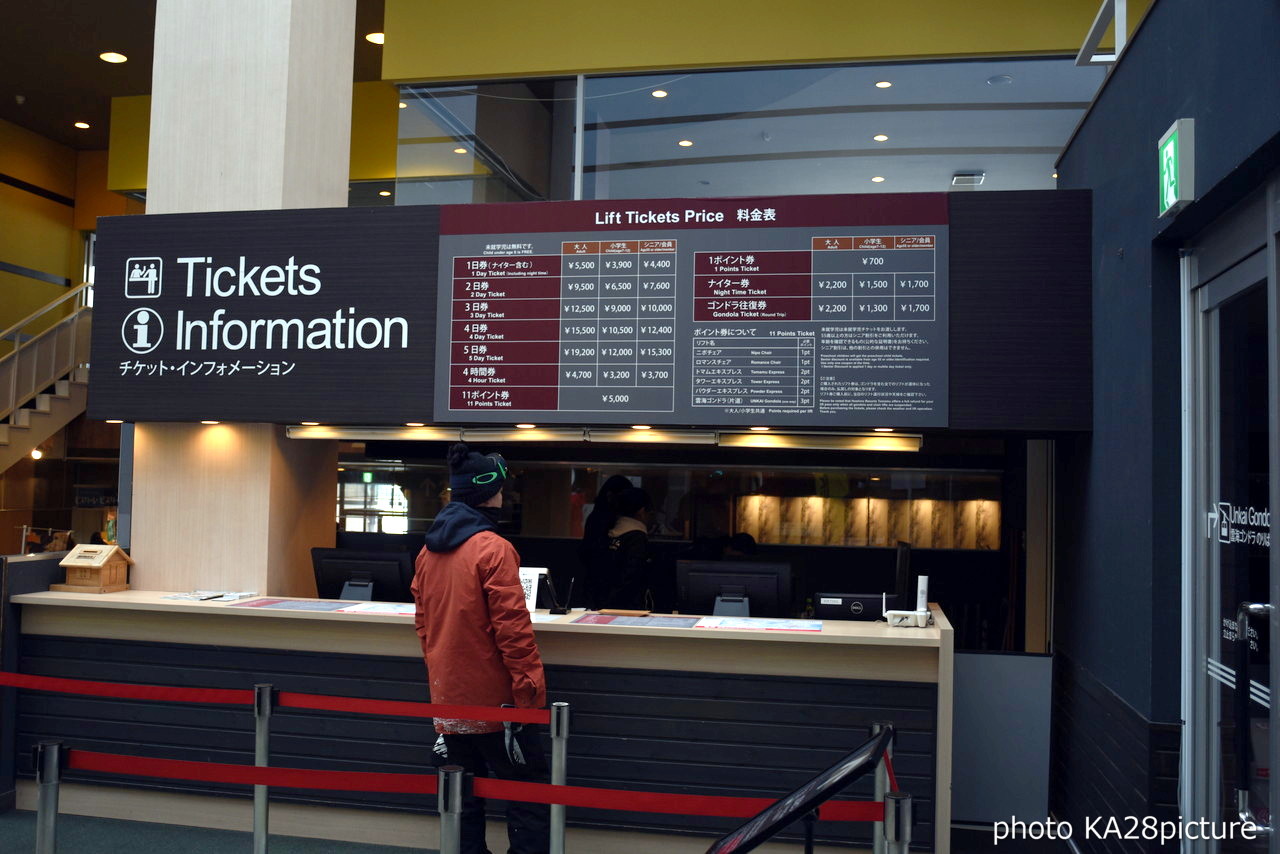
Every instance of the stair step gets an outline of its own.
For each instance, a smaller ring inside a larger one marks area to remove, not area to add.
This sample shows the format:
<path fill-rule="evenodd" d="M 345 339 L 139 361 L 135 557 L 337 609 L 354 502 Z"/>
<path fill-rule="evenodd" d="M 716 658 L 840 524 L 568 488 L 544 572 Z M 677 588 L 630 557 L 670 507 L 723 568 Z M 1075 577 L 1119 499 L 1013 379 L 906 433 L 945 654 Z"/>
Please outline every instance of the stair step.
<path fill-rule="evenodd" d="M 7 446 L 9 443 L 10 433 L 9 435 L 10 425 L 6 424 L 0 424 L 0 446 Z"/>
<path fill-rule="evenodd" d="M 51 412 L 52 408 L 53 395 L 47 394 L 37 394 L 34 403 L 34 410 L 41 413 L 47 413 Z"/>
<path fill-rule="evenodd" d="M 80 384 L 87 384 L 89 380 L 89 367 L 77 367 L 70 373 L 70 381 Z"/>
<path fill-rule="evenodd" d="M 70 398 L 70 380 L 57 380 L 54 385 L 55 389 L 54 396 L 61 398 Z"/>
<path fill-rule="evenodd" d="M 24 407 L 14 410 L 10 415 L 10 426 L 24 429 L 31 427 L 31 415 L 37 415 L 47 417 L 51 412 L 38 410 Z"/>

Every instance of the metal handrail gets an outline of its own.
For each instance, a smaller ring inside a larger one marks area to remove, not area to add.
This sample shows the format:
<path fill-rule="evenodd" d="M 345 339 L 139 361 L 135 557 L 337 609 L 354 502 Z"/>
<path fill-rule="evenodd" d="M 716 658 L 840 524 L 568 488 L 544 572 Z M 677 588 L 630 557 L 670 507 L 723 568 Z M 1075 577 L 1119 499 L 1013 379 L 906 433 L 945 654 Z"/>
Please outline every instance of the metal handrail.
<path fill-rule="evenodd" d="M 0 340 L 6 339 L 10 335 L 18 332 L 28 324 L 75 296 L 93 288 L 92 283 L 82 283 L 44 306 L 14 325 L 0 333 Z M 15 347 L 14 352 L 21 348 L 22 344 L 15 340 Z"/>

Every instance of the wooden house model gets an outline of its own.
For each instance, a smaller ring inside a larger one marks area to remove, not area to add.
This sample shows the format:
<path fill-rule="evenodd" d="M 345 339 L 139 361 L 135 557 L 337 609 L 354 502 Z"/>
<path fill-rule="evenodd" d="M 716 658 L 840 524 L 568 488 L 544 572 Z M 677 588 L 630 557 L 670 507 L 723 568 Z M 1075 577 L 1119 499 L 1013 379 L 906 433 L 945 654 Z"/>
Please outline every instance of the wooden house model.
<path fill-rule="evenodd" d="M 118 545 L 82 544 L 75 547 L 60 563 L 66 570 L 66 583 L 50 585 L 52 591 L 100 594 L 128 590 L 128 567 L 135 562 Z"/>

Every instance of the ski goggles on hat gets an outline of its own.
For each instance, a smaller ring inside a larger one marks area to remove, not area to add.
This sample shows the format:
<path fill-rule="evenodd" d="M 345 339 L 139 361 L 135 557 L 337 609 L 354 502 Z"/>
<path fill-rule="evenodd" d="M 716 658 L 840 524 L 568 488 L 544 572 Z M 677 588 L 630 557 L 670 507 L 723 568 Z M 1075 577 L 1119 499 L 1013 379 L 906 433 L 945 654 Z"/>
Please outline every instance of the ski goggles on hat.
<path fill-rule="evenodd" d="M 493 453 L 485 456 L 495 464 L 496 468 L 494 471 L 487 472 L 475 475 L 471 477 L 471 483 L 482 486 L 491 484 L 499 480 L 505 480 L 508 476 L 508 469 L 504 459 L 499 453 Z"/>

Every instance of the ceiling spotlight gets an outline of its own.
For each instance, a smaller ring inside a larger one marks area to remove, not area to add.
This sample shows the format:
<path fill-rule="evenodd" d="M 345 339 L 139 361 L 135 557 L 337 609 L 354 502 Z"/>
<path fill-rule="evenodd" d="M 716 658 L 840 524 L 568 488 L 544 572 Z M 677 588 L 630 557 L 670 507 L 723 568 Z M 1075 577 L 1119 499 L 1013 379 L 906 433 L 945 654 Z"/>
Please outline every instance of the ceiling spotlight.
<path fill-rule="evenodd" d="M 467 148 L 463 147 L 458 147 L 453 149 L 453 153 L 458 154 L 465 154 L 469 153 Z"/>
<path fill-rule="evenodd" d="M 632 425 L 630 429 L 637 430 L 650 430 L 652 426 L 648 425 Z"/>
<path fill-rule="evenodd" d="M 74 123 L 74 127 L 81 129 L 88 129 L 91 127 L 87 122 L 79 121 Z"/>
<path fill-rule="evenodd" d="M 33 460 L 39 460 L 43 457 L 44 453 L 39 447 L 31 449 L 30 455 Z"/>
<path fill-rule="evenodd" d="M 389 196 L 391 195 L 391 191 L 387 190 L 381 190 L 383 191 L 379 191 L 378 195 L 384 197 Z"/>
<path fill-rule="evenodd" d="M 889 88 L 893 85 L 890 81 L 879 81 L 874 84 L 876 88 L 884 89 Z"/>
<path fill-rule="evenodd" d="M 408 106 L 406 102 L 401 101 L 398 105 L 400 109 L 404 109 Z"/>
<path fill-rule="evenodd" d="M 103 423 L 112 424 L 124 424 L 123 420 L 112 419 L 108 419 Z"/>
<path fill-rule="evenodd" d="M 664 90 L 660 89 L 656 89 L 651 92 L 652 97 L 657 98 L 664 98 L 668 96 L 668 92 Z"/>
<path fill-rule="evenodd" d="M 894 428 L 882 427 L 874 428 L 874 432 L 893 432 Z"/>
<path fill-rule="evenodd" d="M 373 32 L 365 35 L 365 39 L 373 44 L 382 45 L 385 43 L 385 34 L 382 32 Z"/>
<path fill-rule="evenodd" d="M 121 53 L 108 51 L 99 54 L 99 58 L 104 61 L 109 63 L 116 64 L 127 62 L 127 57 Z"/>
<path fill-rule="evenodd" d="M 680 140 L 677 144 L 682 147 L 690 147 L 694 144 L 692 140 L 685 139 L 684 140 Z"/>
<path fill-rule="evenodd" d="M 1051 177 L 1056 180 L 1059 176 L 1058 172 L 1054 172 Z"/>
<path fill-rule="evenodd" d="M 219 421 L 215 420 L 202 420 L 200 423 L 203 425 L 216 425 L 220 423 Z"/>
<path fill-rule="evenodd" d="M 877 134 L 873 136 L 873 140 L 877 142 L 884 142 L 888 141 L 889 137 L 884 134 Z"/>
<path fill-rule="evenodd" d="M 299 423 L 303 426 L 319 426 L 321 422 L 307 421 L 303 421 Z"/>
<path fill-rule="evenodd" d="M 426 423 L 420 422 L 406 422 L 405 425 L 407 427 L 424 427 Z"/>
<path fill-rule="evenodd" d="M 771 428 L 767 426 L 753 426 L 748 429 L 755 432 L 768 432 Z"/>
<path fill-rule="evenodd" d="M 871 178 L 871 181 L 875 183 L 883 183 L 886 179 L 882 176 L 876 176 Z"/>
<path fill-rule="evenodd" d="M 530 423 L 519 423 L 514 426 L 518 429 L 535 429 L 537 425 Z"/>

